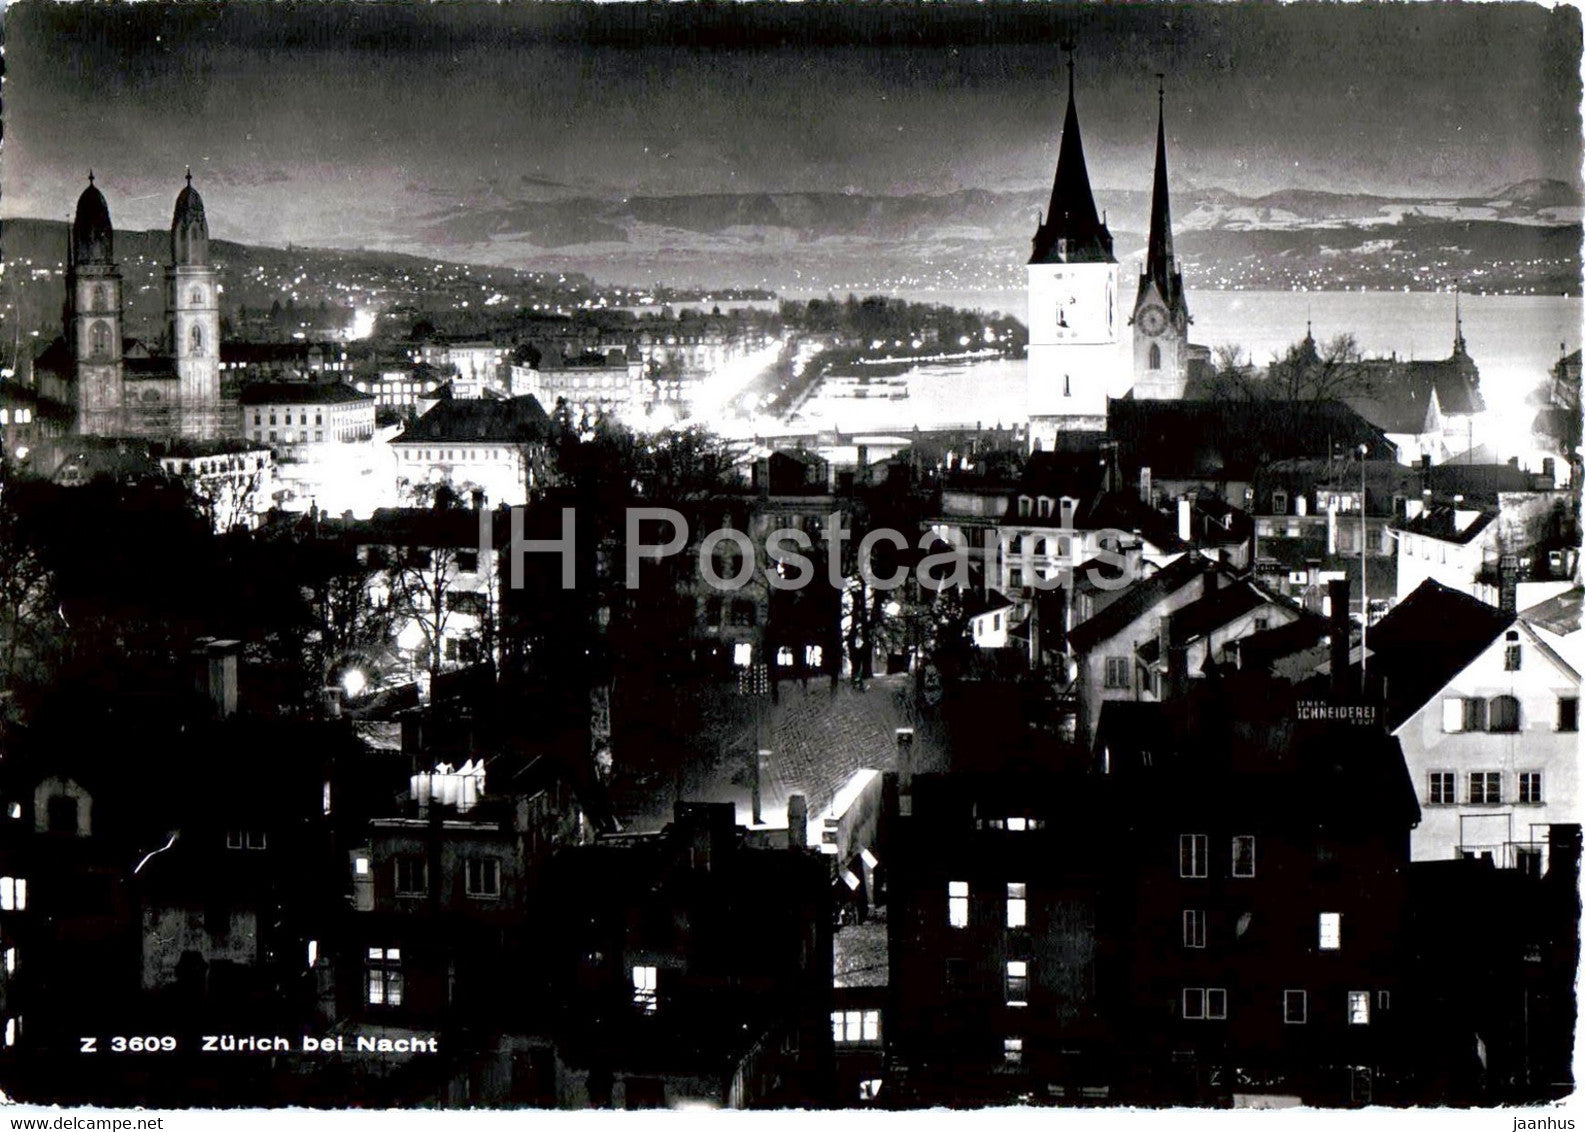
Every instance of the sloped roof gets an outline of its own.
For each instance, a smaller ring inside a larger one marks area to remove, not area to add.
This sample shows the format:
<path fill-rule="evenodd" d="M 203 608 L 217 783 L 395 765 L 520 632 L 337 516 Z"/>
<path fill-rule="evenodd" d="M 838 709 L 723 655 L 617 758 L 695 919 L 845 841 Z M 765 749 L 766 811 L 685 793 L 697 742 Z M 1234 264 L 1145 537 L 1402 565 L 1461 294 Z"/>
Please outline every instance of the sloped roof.
<path fill-rule="evenodd" d="M 1413 519 L 1393 524 L 1395 529 L 1461 545 L 1469 543 L 1496 520 L 1499 512 L 1490 508 L 1460 507 L 1456 505 L 1437 503 L 1427 508 Z M 1477 517 L 1461 530 L 1457 528 L 1457 512 L 1461 510 L 1478 510 Z"/>
<path fill-rule="evenodd" d="M 1148 578 L 1135 582 L 1116 599 L 1087 620 L 1074 627 L 1068 634 L 1069 645 L 1075 652 L 1083 652 L 1110 638 L 1153 608 L 1162 600 L 1212 569 L 1214 565 L 1198 553 L 1186 554 Z"/>
<path fill-rule="evenodd" d="M 1370 667 L 1374 676 L 1385 679 L 1387 726 L 1397 728 L 1497 639 L 1498 635 L 1515 622 L 1514 615 L 1428 579 L 1369 630 Z"/>
<path fill-rule="evenodd" d="M 1247 402 L 1121 399 L 1108 402 L 1108 426 L 1119 445 L 1124 462 L 1131 468 L 1150 467 L 1155 479 L 1253 479 L 1257 469 L 1274 461 L 1309 456 L 1325 457 L 1339 445 L 1355 450 L 1361 444 L 1368 445 L 1368 459 L 1395 460 L 1397 451 L 1382 432 L 1341 401 L 1269 401 Z"/>
<path fill-rule="evenodd" d="M 1346 404 L 1373 425 L 1388 433 L 1411 434 L 1422 434 L 1432 430 L 1431 412 L 1435 396 L 1434 387 L 1428 389 L 1417 384 L 1408 382 L 1382 386 L 1369 394 L 1353 395 L 1342 398 Z"/>
<path fill-rule="evenodd" d="M 239 401 L 245 405 L 282 404 L 336 404 L 358 402 L 373 402 L 374 398 L 342 383 L 280 382 L 261 382 L 248 385 L 240 392 Z"/>
<path fill-rule="evenodd" d="M 1546 629 L 1560 636 L 1565 636 L 1579 631 L 1581 624 L 1582 595 L 1585 595 L 1585 587 L 1574 587 L 1522 611 L 1518 614 L 1522 620 Z"/>
<path fill-rule="evenodd" d="M 486 441 L 512 444 L 546 440 L 550 433 L 550 419 L 540 404 L 532 395 L 503 400 L 485 399 L 452 399 L 440 401 L 391 442 L 396 444 L 436 441 Z"/>

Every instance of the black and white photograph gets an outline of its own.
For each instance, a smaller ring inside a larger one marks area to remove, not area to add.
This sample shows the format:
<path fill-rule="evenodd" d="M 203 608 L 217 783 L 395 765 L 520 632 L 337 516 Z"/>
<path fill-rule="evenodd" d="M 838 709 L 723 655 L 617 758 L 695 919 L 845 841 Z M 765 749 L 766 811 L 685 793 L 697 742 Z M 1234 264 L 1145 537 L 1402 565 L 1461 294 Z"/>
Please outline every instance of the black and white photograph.
<path fill-rule="evenodd" d="M 15 1128 L 150 1130 L 292 1108 L 320 1123 L 474 1110 L 796 1110 L 858 1123 L 882 1112 L 1099 1121 L 1143 1108 L 1153 1122 L 1249 1108 L 1436 1122 L 1468 1109 L 1494 1132 L 1573 1128 L 1582 837 L 1582 10 L 1564 3 L 582 2 L 13 2 L 4 8 L 0 137 L 0 1107 Z"/>

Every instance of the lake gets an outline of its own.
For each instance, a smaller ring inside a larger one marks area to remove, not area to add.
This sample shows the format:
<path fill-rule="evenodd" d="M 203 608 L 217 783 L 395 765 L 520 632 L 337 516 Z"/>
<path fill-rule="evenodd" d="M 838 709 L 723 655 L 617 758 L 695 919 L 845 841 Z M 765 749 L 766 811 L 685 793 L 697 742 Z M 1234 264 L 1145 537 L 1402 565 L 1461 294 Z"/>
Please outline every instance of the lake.
<path fill-rule="evenodd" d="M 1454 330 L 1454 297 L 1448 292 L 1190 292 L 1191 340 L 1208 346 L 1239 345 L 1254 362 L 1263 364 L 1303 337 L 1308 318 L 1320 343 L 1342 333 L 1352 333 L 1366 354 L 1438 359 L 1450 354 Z M 1504 458 L 1515 455 L 1529 463 L 1537 458 L 1528 445 L 1529 425 L 1535 410 L 1525 399 L 1546 378 L 1561 352 L 1580 348 L 1585 301 L 1568 297 L 1465 295 L 1460 300 L 1466 344 L 1480 371 L 1482 392 L 1490 408 L 1486 438 Z M 910 372 L 909 399 L 865 401 L 817 395 L 806 404 L 801 419 L 811 425 L 848 431 L 874 431 L 1017 422 L 1025 419 L 1024 361 L 992 361 L 968 365 L 931 365 Z M 1025 318 L 1023 292 L 970 292 L 949 295 L 933 292 L 903 297 L 964 307 L 1008 311 Z"/>

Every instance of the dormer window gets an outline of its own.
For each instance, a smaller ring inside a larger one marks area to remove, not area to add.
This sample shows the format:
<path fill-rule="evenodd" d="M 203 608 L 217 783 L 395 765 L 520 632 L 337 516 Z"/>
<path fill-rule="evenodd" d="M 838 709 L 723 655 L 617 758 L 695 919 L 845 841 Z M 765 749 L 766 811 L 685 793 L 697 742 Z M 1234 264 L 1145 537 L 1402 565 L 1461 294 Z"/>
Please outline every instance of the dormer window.
<path fill-rule="evenodd" d="M 1038 500 L 1038 516 L 1044 518 L 1049 517 L 1052 513 L 1053 500 L 1049 497 L 1041 496 Z"/>
<path fill-rule="evenodd" d="M 1021 517 L 1029 517 L 1032 512 L 1033 500 L 1027 496 L 1019 496 L 1017 501 L 1018 515 Z"/>
<path fill-rule="evenodd" d="M 1272 510 L 1274 514 L 1282 515 L 1286 515 L 1288 511 L 1288 494 L 1284 491 L 1274 491 L 1272 494 Z"/>

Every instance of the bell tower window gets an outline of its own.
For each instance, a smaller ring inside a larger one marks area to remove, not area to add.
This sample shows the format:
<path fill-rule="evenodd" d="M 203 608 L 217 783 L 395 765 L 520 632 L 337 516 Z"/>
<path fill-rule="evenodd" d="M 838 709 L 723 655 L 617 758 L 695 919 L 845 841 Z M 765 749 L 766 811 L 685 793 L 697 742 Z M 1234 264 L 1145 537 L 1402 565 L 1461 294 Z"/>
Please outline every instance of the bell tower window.
<path fill-rule="evenodd" d="M 1152 343 L 1149 348 L 1148 355 L 1148 368 L 1152 370 L 1159 370 L 1161 367 L 1161 350 L 1159 344 Z"/>
<path fill-rule="evenodd" d="M 203 356 L 204 352 L 204 344 L 202 327 L 198 325 L 193 325 L 190 331 L 190 351 L 193 356 Z"/>
<path fill-rule="evenodd" d="M 108 326 L 102 322 L 95 322 L 92 327 L 90 334 L 91 354 L 96 357 L 104 357 L 110 354 L 110 338 Z"/>
<path fill-rule="evenodd" d="M 191 291 L 189 297 L 189 302 L 191 306 L 197 307 L 203 305 L 203 298 L 201 290 L 195 287 Z"/>
<path fill-rule="evenodd" d="M 106 289 L 103 284 L 98 284 L 93 288 L 91 300 L 91 309 L 95 311 L 103 311 L 108 309 L 108 298 Z"/>

